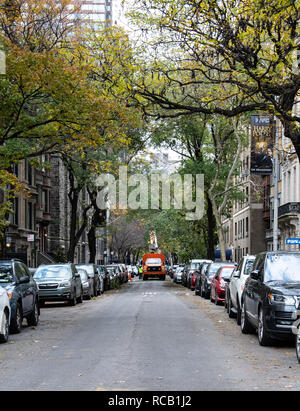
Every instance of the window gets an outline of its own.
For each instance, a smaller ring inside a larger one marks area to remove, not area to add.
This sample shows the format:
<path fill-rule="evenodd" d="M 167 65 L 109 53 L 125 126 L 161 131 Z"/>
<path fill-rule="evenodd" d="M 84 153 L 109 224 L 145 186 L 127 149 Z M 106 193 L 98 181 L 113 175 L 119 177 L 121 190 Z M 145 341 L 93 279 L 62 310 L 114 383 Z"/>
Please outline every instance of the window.
<path fill-rule="evenodd" d="M 19 199 L 17 198 L 15 198 L 11 201 L 12 205 L 13 213 L 11 214 L 9 219 L 11 224 L 16 225 L 20 224 L 19 223 Z"/>
<path fill-rule="evenodd" d="M 31 230 L 35 229 L 34 228 L 33 207 L 33 203 L 29 202 L 30 201 L 25 200 L 25 228 Z"/>
<path fill-rule="evenodd" d="M 42 193 L 42 205 L 44 212 L 49 212 L 49 194 L 48 190 L 43 190 Z"/>
<path fill-rule="evenodd" d="M 25 161 L 25 180 L 29 185 L 33 185 L 33 168 L 29 163 L 27 159 Z"/>

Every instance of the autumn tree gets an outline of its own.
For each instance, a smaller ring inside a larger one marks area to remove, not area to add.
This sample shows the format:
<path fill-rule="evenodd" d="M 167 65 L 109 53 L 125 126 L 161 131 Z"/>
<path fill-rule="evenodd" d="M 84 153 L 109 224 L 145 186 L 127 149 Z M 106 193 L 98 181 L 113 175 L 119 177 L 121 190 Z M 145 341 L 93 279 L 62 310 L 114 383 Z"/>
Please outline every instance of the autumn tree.
<path fill-rule="evenodd" d="M 141 34 L 141 46 L 138 51 L 147 55 L 145 63 L 140 57 L 140 75 L 133 88 L 137 100 L 148 114 L 158 117 L 186 115 L 196 113 L 211 115 L 217 114 L 232 118 L 247 112 L 260 112 L 272 114 L 280 119 L 284 127 L 285 136 L 290 138 L 297 154 L 300 159 L 300 120 L 297 102 L 299 97 L 300 75 L 298 60 L 299 46 L 299 19 L 300 9 L 299 2 L 295 0 L 268 0 L 264 1 L 250 0 L 209 0 L 205 1 L 189 0 L 135 0 L 132 15 L 135 26 L 139 26 Z"/>

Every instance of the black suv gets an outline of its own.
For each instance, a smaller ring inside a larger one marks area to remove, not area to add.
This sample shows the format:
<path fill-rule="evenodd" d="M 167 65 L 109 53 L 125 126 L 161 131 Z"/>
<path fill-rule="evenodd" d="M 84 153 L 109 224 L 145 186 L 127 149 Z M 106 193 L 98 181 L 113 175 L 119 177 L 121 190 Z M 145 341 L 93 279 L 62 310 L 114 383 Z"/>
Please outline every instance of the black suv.
<path fill-rule="evenodd" d="M 241 329 L 243 333 L 249 333 L 258 331 L 258 339 L 261 346 L 271 345 L 274 339 L 285 339 L 293 337 L 292 328 L 293 323 L 296 319 L 296 312 L 299 305 L 300 297 L 300 252 L 296 252 L 279 251 L 277 252 L 265 252 L 258 254 L 253 264 L 252 270 L 249 277 L 246 282 L 242 300 Z"/>
<path fill-rule="evenodd" d="M 23 319 L 25 317 L 29 326 L 36 326 L 39 321 L 39 317 L 40 313 L 38 288 L 36 283 L 29 271 L 28 268 L 22 261 L 15 259 L 10 260 L 0 260 L 0 286 L 6 289 L 10 302 L 11 311 L 10 332 L 13 333 L 20 333 L 22 326 Z"/>

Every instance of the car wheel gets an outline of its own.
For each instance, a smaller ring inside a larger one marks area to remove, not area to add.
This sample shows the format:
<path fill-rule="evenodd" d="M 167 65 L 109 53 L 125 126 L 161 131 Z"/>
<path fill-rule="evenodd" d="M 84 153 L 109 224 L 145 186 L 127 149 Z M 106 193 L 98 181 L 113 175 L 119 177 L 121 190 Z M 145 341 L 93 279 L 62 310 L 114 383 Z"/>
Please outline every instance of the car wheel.
<path fill-rule="evenodd" d="M 250 323 L 247 317 L 245 306 L 244 300 L 242 303 L 241 326 L 241 330 L 243 334 L 249 334 L 254 332 L 254 329 Z"/>
<path fill-rule="evenodd" d="M 208 291 L 204 286 L 204 298 L 207 299 L 208 299 L 210 295 L 210 291 Z"/>
<path fill-rule="evenodd" d="M 9 314 L 6 312 L 5 311 L 4 318 L 4 331 L 2 335 L 0 332 L 0 342 L 2 343 L 6 343 L 8 341 L 9 335 Z"/>
<path fill-rule="evenodd" d="M 75 306 L 77 302 L 76 295 L 76 291 L 75 289 L 72 297 L 69 302 L 70 306 Z"/>
<path fill-rule="evenodd" d="M 81 293 L 77 300 L 77 303 L 82 303 L 83 301 L 83 290 L 81 287 Z"/>
<path fill-rule="evenodd" d="M 265 320 L 263 308 L 262 307 L 259 311 L 258 328 L 258 336 L 259 344 L 262 346 L 267 346 L 272 345 L 272 340 L 269 333 L 266 330 L 265 324 Z"/>
<path fill-rule="evenodd" d="M 232 303 L 230 295 L 228 297 L 227 309 L 229 318 L 235 318 L 235 314 L 232 310 Z"/>
<path fill-rule="evenodd" d="M 28 325 L 29 326 L 37 326 L 39 321 L 39 308 L 37 300 L 36 299 L 34 306 L 33 311 L 30 315 L 26 317 Z"/>
<path fill-rule="evenodd" d="M 11 333 L 15 333 L 16 334 L 21 332 L 23 319 L 22 310 L 20 304 L 21 303 L 17 303 L 15 319 L 14 317 L 11 321 L 10 329 Z"/>
<path fill-rule="evenodd" d="M 201 283 L 200 290 L 200 296 L 203 297 L 203 288 Z"/>

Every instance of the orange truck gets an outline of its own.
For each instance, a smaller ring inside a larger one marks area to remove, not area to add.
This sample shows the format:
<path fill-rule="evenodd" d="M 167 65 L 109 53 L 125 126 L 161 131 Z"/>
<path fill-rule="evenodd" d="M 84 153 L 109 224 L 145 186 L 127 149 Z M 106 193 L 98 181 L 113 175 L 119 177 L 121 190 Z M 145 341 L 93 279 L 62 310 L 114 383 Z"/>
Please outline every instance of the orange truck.
<path fill-rule="evenodd" d="M 163 281 L 165 280 L 166 276 L 165 258 L 163 254 L 160 254 L 151 253 L 147 254 L 144 254 L 143 259 L 143 279 L 144 281 L 149 279 L 150 278 L 157 278 Z"/>

